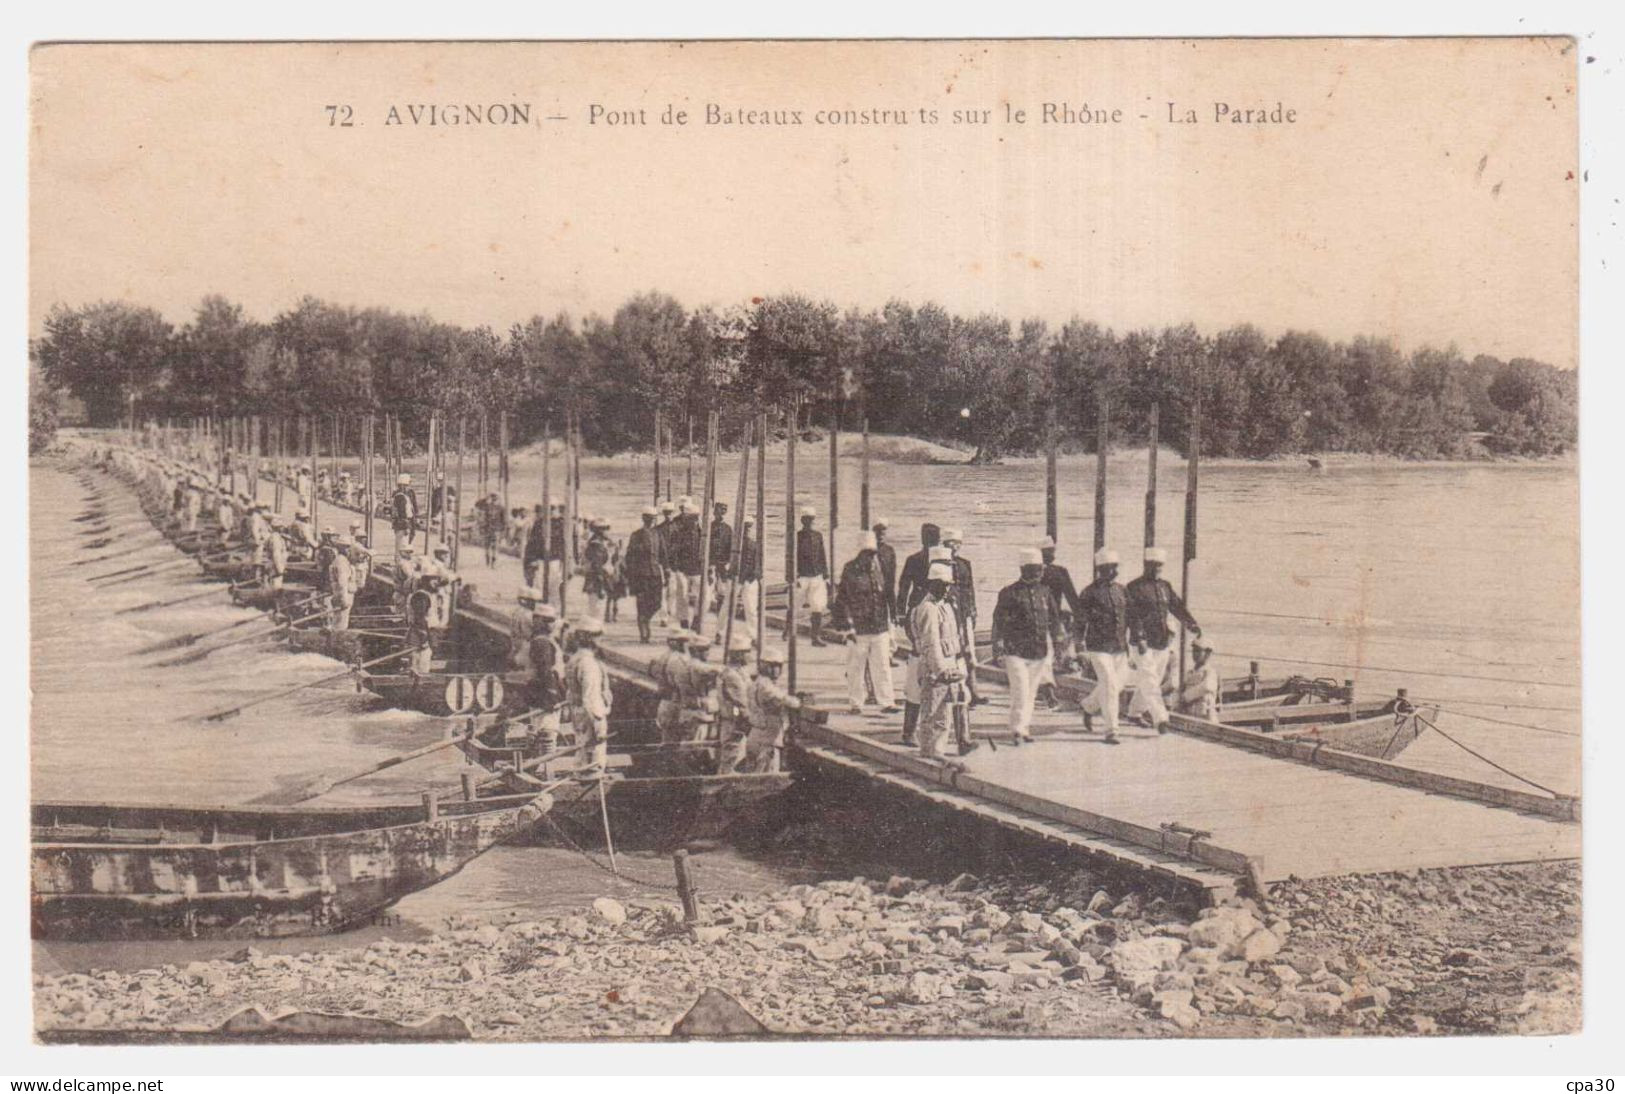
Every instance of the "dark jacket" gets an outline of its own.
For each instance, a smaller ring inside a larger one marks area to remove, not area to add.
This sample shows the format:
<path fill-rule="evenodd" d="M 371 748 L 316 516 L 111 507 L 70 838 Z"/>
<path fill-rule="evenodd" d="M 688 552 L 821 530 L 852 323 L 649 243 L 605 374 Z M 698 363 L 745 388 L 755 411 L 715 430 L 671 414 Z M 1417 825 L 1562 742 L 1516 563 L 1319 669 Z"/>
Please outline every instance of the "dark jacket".
<path fill-rule="evenodd" d="M 632 533 L 627 542 L 624 564 L 628 587 L 633 593 L 657 591 L 663 586 L 665 565 L 664 543 L 657 528 L 639 528 Z"/>
<path fill-rule="evenodd" d="M 545 558 L 544 545 L 544 537 L 548 526 L 545 518 L 534 521 L 528 531 L 523 553 L 523 562 L 527 565 L 540 562 Z"/>
<path fill-rule="evenodd" d="M 668 532 L 666 544 L 668 564 L 674 570 L 689 575 L 697 575 L 701 572 L 702 548 L 701 526 L 698 517 L 693 514 L 683 514 L 673 521 Z"/>
<path fill-rule="evenodd" d="M 739 579 L 745 582 L 752 582 L 759 580 L 758 555 L 758 544 L 754 537 L 745 533 L 740 562 Z"/>
<path fill-rule="evenodd" d="M 560 561 L 564 559 L 565 555 L 566 534 L 565 529 L 565 517 L 561 515 L 552 517 L 550 523 L 550 539 L 546 555 L 549 560 Z"/>
<path fill-rule="evenodd" d="M 537 708 L 544 710 L 557 709 L 565 700 L 564 661 L 562 651 L 552 635 L 538 635 L 532 637 L 529 647 L 529 658 L 532 670 L 530 702 Z"/>
<path fill-rule="evenodd" d="M 913 610 L 926 596 L 925 585 L 929 567 L 929 548 L 923 548 L 911 555 L 905 560 L 893 600 L 898 615 L 905 620 L 909 619 Z"/>
<path fill-rule="evenodd" d="M 711 567 L 725 576 L 732 560 L 733 532 L 728 522 L 714 520 L 710 530 L 709 563 Z"/>
<path fill-rule="evenodd" d="M 796 533 L 797 577 L 822 577 L 829 578 L 830 574 L 825 549 L 824 534 L 816 529 L 800 528 Z"/>
<path fill-rule="evenodd" d="M 877 553 L 886 589 L 888 608 L 893 619 L 897 619 L 900 613 L 895 596 L 895 590 L 897 586 L 897 562 L 895 550 L 891 544 L 882 542 L 877 546 Z"/>
<path fill-rule="evenodd" d="M 834 624 L 837 630 L 849 627 L 860 635 L 882 634 L 888 631 L 891 619 L 888 590 L 877 553 L 861 552 L 844 566 L 837 589 L 833 614 Z"/>
<path fill-rule="evenodd" d="M 408 531 L 413 530 L 418 514 L 418 509 L 415 494 L 408 488 L 403 487 L 396 490 L 391 501 L 391 528 L 396 531 Z"/>
<path fill-rule="evenodd" d="M 1029 583 L 1018 581 L 1001 589 L 994 609 L 992 627 L 994 646 L 1002 646 L 1003 652 L 1028 660 L 1039 660 L 1050 653 L 1059 653 L 1064 646 L 1066 635 L 1052 593 L 1040 582 Z"/>
<path fill-rule="evenodd" d="M 1098 580 L 1085 588 L 1080 596 L 1080 609 L 1074 623 L 1085 649 L 1092 652 L 1121 653 L 1127 650 L 1128 633 L 1127 612 L 1127 593 L 1123 586 L 1113 581 Z"/>
<path fill-rule="evenodd" d="M 955 573 L 954 602 L 962 620 L 968 625 L 973 625 L 978 617 L 972 565 L 969 560 L 961 556 L 957 556 L 952 559 Z"/>
<path fill-rule="evenodd" d="M 1142 575 L 1127 584 L 1129 642 L 1136 644 L 1143 642 L 1151 648 L 1160 650 L 1168 648 L 1173 636 L 1167 621 L 1170 613 L 1187 627 L 1197 627 L 1196 622 L 1170 583 L 1159 577 L 1155 579 Z"/>
<path fill-rule="evenodd" d="M 1060 611 L 1075 616 L 1079 613 L 1079 594 L 1067 568 L 1058 564 L 1046 564 L 1040 581 L 1049 591 Z"/>

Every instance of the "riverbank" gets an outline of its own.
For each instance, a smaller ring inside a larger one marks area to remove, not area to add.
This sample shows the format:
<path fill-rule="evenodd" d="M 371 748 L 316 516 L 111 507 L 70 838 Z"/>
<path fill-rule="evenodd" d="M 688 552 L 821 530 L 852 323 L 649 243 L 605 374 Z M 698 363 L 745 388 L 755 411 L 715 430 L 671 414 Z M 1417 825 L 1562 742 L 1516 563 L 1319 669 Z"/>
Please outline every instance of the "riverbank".
<path fill-rule="evenodd" d="M 1340 451 L 1288 453 L 1259 458 L 1229 457 L 1203 457 L 1203 467 L 1246 467 L 1308 469 L 1312 460 L 1325 470 L 1340 468 L 1424 467 L 1431 468 L 1534 465 L 1539 466 L 1578 466 L 1577 452 L 1548 457 L 1491 454 L 1488 450 L 1472 458 L 1411 458 L 1393 454 Z M 870 434 L 869 451 L 871 462 L 904 465 L 969 464 L 976 451 L 973 445 L 937 442 L 906 435 Z M 1112 465 L 1140 466 L 1148 462 L 1145 447 L 1127 445 L 1114 448 L 1108 459 Z M 827 459 L 828 434 L 813 430 L 802 440 L 801 457 L 814 460 Z M 841 460 L 857 460 L 862 455 L 862 434 L 842 431 L 836 444 Z M 509 456 L 514 464 L 539 466 L 544 456 L 541 441 L 514 449 Z M 586 460 L 644 465 L 653 459 L 649 451 L 633 451 L 610 456 L 586 455 Z M 1004 466 L 1043 466 L 1044 456 L 1004 455 L 994 463 Z M 1096 457 L 1092 452 L 1062 452 L 1057 459 L 1063 465 L 1094 465 Z M 1159 447 L 1159 462 L 1183 468 L 1184 456 L 1176 448 Z M 769 460 L 782 460 L 787 445 L 781 440 L 769 444 Z M 678 468 L 686 466 L 687 456 L 680 444 L 673 463 Z M 563 441 L 554 439 L 550 446 L 553 458 L 562 457 Z M 696 441 L 695 463 L 704 463 L 704 443 Z"/>
<path fill-rule="evenodd" d="M 595 900 L 590 906 L 507 923 L 461 918 L 429 937 L 269 956 L 248 945 L 232 958 L 126 972 L 35 976 L 36 1028 L 55 1031 L 211 1028 L 246 1007 L 356 1014 L 415 1023 L 441 1013 L 461 1016 L 477 1040 L 663 1038 L 707 987 L 727 991 L 772 1032 L 853 1037 L 942 1036 L 1228 1037 L 1573 1032 L 1579 1028 L 1579 868 L 1566 864 L 1454 869 L 1279 885 L 1267 911 L 1242 898 L 1192 916 L 1172 904 L 1105 889 L 1085 870 L 1043 881 L 1026 877 L 929 883 L 901 877 L 837 881 L 703 901 L 701 923 L 690 928 L 667 900 Z"/>

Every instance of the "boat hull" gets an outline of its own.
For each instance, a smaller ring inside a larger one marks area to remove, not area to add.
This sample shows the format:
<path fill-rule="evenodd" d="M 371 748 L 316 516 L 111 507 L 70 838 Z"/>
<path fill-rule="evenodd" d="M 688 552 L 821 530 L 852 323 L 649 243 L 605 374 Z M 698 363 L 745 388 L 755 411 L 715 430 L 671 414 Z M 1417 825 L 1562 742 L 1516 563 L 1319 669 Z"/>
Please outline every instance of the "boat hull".
<path fill-rule="evenodd" d="M 432 817 L 426 807 L 400 806 L 354 810 L 155 807 L 60 803 L 36 803 L 30 923 L 34 938 L 53 940 L 219 939 L 280 937 L 331 933 L 366 924 L 396 900 L 451 876 L 476 856 L 530 826 L 552 802 L 533 794 L 438 805 Z"/>

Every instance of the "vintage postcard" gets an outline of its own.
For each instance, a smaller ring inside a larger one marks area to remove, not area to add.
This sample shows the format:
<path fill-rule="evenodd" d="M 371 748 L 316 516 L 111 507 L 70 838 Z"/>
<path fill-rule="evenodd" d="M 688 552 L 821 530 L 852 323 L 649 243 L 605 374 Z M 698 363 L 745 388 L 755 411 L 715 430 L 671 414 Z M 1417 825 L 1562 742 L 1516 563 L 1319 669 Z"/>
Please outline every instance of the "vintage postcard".
<path fill-rule="evenodd" d="M 45 1043 L 965 1038 L 1263 1038 L 1567 1034 L 1581 1030 L 1577 43 L 1537 38 L 1415 39 L 49 44 L 30 54 L 31 1032 Z"/>

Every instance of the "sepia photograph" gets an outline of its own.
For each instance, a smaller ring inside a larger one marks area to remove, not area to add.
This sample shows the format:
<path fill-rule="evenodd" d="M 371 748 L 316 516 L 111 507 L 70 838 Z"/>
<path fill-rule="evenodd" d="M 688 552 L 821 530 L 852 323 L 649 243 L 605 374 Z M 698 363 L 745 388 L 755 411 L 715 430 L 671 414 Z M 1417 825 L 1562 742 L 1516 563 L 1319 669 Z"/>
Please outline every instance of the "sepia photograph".
<path fill-rule="evenodd" d="M 37 42 L 28 57 L 28 887 L 31 1038 L 45 1046 L 686 1040 L 1528 1038 L 1582 1033 L 1579 70 L 1596 59 L 1573 37 L 1535 37 L 471 42 Z"/>

